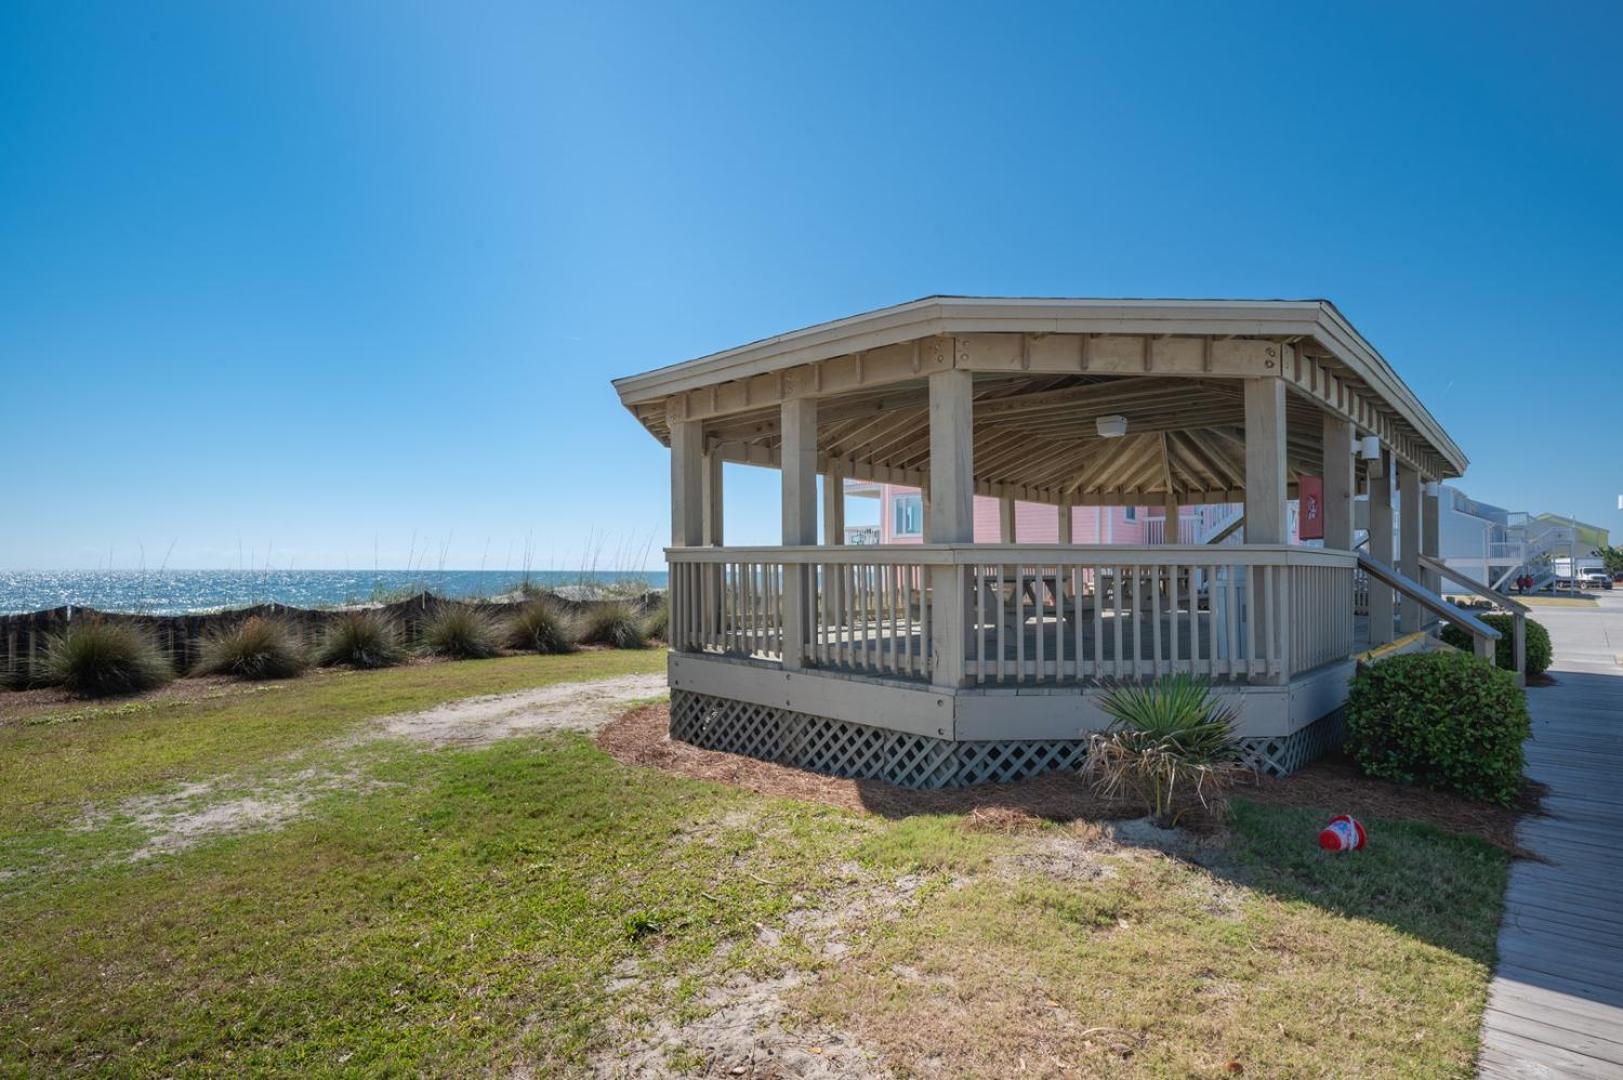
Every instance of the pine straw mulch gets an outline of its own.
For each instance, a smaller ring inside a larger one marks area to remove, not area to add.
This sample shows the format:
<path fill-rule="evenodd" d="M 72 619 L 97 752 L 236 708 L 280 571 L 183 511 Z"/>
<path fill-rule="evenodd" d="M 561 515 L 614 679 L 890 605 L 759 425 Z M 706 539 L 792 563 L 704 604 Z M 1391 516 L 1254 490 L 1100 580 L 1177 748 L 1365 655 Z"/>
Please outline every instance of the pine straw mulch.
<path fill-rule="evenodd" d="M 1132 799 L 1101 799 L 1075 772 L 1057 772 L 1014 783 L 931 791 L 907 789 L 879 781 L 840 778 L 724 752 L 703 749 L 669 738 L 667 703 L 640 707 L 612 721 L 597 736 L 598 745 L 618 761 L 690 778 L 728 784 L 763 796 L 791 798 L 896 818 L 917 814 L 963 814 L 968 825 L 991 829 L 1013 829 L 1036 821 L 1116 820 L 1143 816 L 1147 807 Z M 1284 779 L 1260 777 L 1242 784 L 1235 794 L 1260 803 L 1317 809 L 1329 816 L 1345 813 L 1377 819 L 1420 821 L 1454 834 L 1476 837 L 1519 857 L 1534 857 L 1515 844 L 1515 823 L 1522 813 L 1537 812 L 1538 789 L 1530 783 L 1521 806 L 1507 808 L 1365 777 L 1344 757 L 1328 758 Z M 1195 815 L 1185 822 L 1200 832 L 1208 824 Z"/>
<path fill-rule="evenodd" d="M 643 706 L 614 720 L 597 735 L 598 745 L 621 763 L 654 768 L 689 778 L 724 783 L 765 796 L 791 798 L 896 818 L 919 814 L 964 814 L 988 828 L 1013 827 L 1026 818 L 1061 821 L 1125 819 L 1142 816 L 1146 810 L 1138 801 L 1101 799 L 1074 773 L 1052 773 L 1022 782 L 930 791 L 905 788 L 875 780 L 857 780 L 834 777 L 734 754 L 703 749 L 669 738 L 668 703 Z"/>

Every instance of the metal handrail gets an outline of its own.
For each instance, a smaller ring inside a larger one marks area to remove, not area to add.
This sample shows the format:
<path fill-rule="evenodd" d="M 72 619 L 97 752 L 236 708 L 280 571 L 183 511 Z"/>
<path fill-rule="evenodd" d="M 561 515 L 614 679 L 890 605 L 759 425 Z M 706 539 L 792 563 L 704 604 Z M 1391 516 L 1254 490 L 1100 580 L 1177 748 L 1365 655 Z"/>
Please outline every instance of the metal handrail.
<path fill-rule="evenodd" d="M 1467 612 L 1449 603 L 1436 593 L 1391 567 L 1360 553 L 1357 564 L 1372 577 L 1415 601 L 1431 612 L 1461 627 L 1473 636 L 1474 652 L 1480 657 L 1491 660 L 1494 642 L 1502 637 L 1500 632 Z"/>

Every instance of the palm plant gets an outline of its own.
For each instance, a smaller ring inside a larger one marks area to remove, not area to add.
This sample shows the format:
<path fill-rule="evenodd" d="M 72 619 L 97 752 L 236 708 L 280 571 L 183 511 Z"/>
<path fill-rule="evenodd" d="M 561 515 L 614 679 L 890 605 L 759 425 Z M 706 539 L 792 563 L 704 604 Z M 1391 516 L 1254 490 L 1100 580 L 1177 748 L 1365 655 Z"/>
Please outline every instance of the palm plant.
<path fill-rule="evenodd" d="M 199 660 L 194 670 L 200 674 L 223 674 L 251 680 L 289 678 L 300 674 L 308 664 L 308 652 L 297 631 L 284 620 L 255 615 L 227 627 L 211 631 L 201 643 Z"/>
<path fill-rule="evenodd" d="M 365 609 L 341 613 L 327 628 L 318 659 L 323 666 L 347 666 L 364 669 L 385 667 L 402 663 L 407 657 L 398 628 L 393 620 L 375 610 Z"/>
<path fill-rule="evenodd" d="M 1100 704 L 1113 721 L 1106 731 L 1092 734 L 1084 770 L 1100 795 L 1113 798 L 1127 791 L 1149 804 L 1154 822 L 1168 827 L 1177 823 L 1179 794 L 1191 789 L 1202 807 L 1209 809 L 1208 795 L 1220 795 L 1242 771 L 1234 732 L 1235 710 L 1214 698 L 1205 682 L 1183 673 L 1143 685 L 1116 686 Z"/>

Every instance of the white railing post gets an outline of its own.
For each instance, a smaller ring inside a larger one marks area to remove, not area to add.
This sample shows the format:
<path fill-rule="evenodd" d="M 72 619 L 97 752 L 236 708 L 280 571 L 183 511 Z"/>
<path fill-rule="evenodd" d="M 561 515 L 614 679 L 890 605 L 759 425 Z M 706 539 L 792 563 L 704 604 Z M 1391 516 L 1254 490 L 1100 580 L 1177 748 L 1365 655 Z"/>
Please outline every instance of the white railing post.
<path fill-rule="evenodd" d="M 973 543 L 973 488 L 974 484 L 972 414 L 973 377 L 971 371 L 949 368 L 929 375 L 930 503 L 930 539 L 933 544 Z M 931 568 L 931 680 L 936 686 L 958 687 L 965 678 L 966 569 L 950 560 Z M 947 341 L 943 346 L 956 352 L 955 342 Z"/>
<path fill-rule="evenodd" d="M 791 398 L 782 403 L 780 413 L 783 545 L 788 546 L 816 545 L 817 509 L 817 400 L 812 398 Z M 803 667 L 809 635 L 811 601 L 806 563 L 787 561 L 782 564 L 781 591 L 778 595 L 781 637 L 779 641 L 783 666 L 791 670 Z M 766 571 L 770 578 L 773 572 L 770 567 Z"/>

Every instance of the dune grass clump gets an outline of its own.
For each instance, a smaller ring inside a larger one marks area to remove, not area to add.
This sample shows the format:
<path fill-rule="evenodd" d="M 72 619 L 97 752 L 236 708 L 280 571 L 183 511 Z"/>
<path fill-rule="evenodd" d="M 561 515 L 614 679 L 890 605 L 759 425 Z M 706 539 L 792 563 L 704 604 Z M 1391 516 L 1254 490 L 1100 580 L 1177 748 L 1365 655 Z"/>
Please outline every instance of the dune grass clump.
<path fill-rule="evenodd" d="M 49 639 L 36 676 L 40 682 L 64 687 L 72 693 L 88 697 L 101 697 L 130 694 L 153 689 L 170 681 L 174 676 L 173 666 L 153 636 L 133 623 L 100 618 L 81 621 Z"/>
<path fill-rule="evenodd" d="M 302 673 L 308 667 L 308 651 L 298 631 L 283 619 L 254 615 L 232 625 L 210 631 L 199 646 L 200 657 L 194 668 L 194 673 L 227 675 L 249 680 L 262 680 L 292 678 Z"/>
<path fill-rule="evenodd" d="M 521 606 L 509 621 L 507 629 L 508 643 L 512 648 L 546 654 L 572 653 L 577 646 L 579 635 L 573 619 L 549 599 L 535 599 Z"/>
<path fill-rule="evenodd" d="M 375 610 L 357 610 L 343 613 L 328 625 L 317 660 L 324 666 L 347 666 L 362 669 L 382 668 L 402 663 L 407 657 L 398 626 L 392 619 Z"/>
<path fill-rule="evenodd" d="M 645 614 L 643 624 L 643 632 L 647 638 L 662 641 L 669 641 L 669 629 L 670 611 L 668 597 L 661 597 L 660 601 Z"/>
<path fill-rule="evenodd" d="M 623 602 L 611 602 L 596 606 L 587 613 L 582 627 L 581 640 L 591 644 L 599 644 L 622 649 L 638 649 L 647 647 L 647 635 L 643 621 L 631 606 Z"/>
<path fill-rule="evenodd" d="M 486 659 L 498 655 L 501 645 L 499 628 L 489 614 L 477 608 L 460 604 L 444 604 L 425 623 L 422 633 L 423 649 L 429 653 L 454 659 Z"/>

